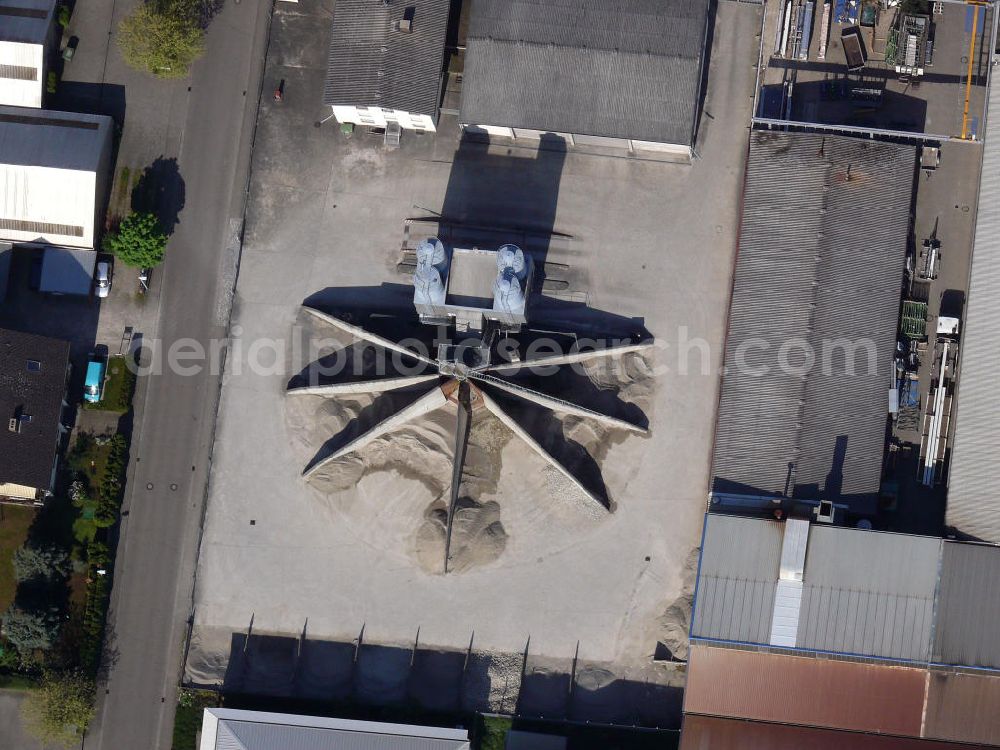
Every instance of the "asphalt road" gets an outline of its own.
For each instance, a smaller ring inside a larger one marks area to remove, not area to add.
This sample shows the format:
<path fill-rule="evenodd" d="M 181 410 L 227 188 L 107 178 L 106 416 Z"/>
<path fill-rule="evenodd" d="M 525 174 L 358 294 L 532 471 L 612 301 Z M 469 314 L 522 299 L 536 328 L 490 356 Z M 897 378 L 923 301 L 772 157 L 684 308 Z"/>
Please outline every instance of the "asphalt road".
<path fill-rule="evenodd" d="M 109 621 L 107 682 L 100 696 L 97 718 L 84 747 L 108 750 L 150 750 L 170 747 L 186 622 L 188 617 L 221 374 L 207 369 L 196 375 L 185 375 L 165 370 L 141 379 L 137 400 L 137 438 L 134 442 Z M 229 294 L 234 280 L 238 239 L 270 6 L 270 2 L 246 0 L 239 4 L 228 3 L 209 28 L 206 54 L 193 70 L 186 121 L 178 157 L 184 206 L 169 246 L 162 279 L 158 333 L 162 352 L 181 338 L 195 339 L 207 349 L 224 336 Z"/>

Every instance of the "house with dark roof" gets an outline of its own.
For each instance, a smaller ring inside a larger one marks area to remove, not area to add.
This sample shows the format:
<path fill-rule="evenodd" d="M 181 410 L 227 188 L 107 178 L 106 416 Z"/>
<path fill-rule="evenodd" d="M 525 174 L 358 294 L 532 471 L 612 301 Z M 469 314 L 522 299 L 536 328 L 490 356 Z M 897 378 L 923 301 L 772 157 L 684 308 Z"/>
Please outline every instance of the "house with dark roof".
<path fill-rule="evenodd" d="M 914 187 L 916 151 L 913 146 L 810 133 L 754 131 L 751 137 L 713 458 L 712 507 L 808 512 L 827 500 L 835 513 L 874 514 L 880 489 L 911 204 Z"/>
<path fill-rule="evenodd" d="M 437 125 L 444 78 L 445 43 L 451 0 L 338 0 L 334 9 L 323 100 L 338 122 L 383 128 L 393 122 L 408 130 L 434 131 Z"/>
<path fill-rule="evenodd" d="M 4 419 L 0 435 L 0 502 L 41 505 L 52 492 L 58 460 L 59 447 L 64 431 L 61 420 L 64 407 L 69 369 L 69 342 L 0 328 L 0 412 Z"/>
<path fill-rule="evenodd" d="M 561 135 L 571 144 L 669 151 L 689 156 L 694 142 L 705 61 L 710 2 L 706 0 L 624 0 L 612 3 L 601 0 L 474 0 L 468 30 L 460 118 L 467 131 L 514 138 L 537 139 L 547 132 Z"/>

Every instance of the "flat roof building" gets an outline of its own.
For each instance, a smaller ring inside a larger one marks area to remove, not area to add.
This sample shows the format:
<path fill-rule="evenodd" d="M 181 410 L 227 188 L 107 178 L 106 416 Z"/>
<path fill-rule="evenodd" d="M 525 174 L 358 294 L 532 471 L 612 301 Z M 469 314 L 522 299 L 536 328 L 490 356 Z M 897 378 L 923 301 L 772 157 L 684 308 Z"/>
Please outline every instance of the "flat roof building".
<path fill-rule="evenodd" d="M 752 132 L 713 459 L 713 508 L 734 501 L 770 507 L 772 503 L 829 500 L 857 514 L 874 514 L 880 484 L 916 159 L 916 148 L 826 134 Z"/>
<path fill-rule="evenodd" d="M 216 708 L 208 708 L 204 713 L 199 750 L 339 750 L 470 750 L 469 738 L 467 730 L 397 724 Z"/>
<path fill-rule="evenodd" d="M 56 0 L 0 0 L 0 105 L 38 108 L 42 106 L 44 90 L 46 84 L 47 58 L 55 46 L 55 18 Z"/>
<path fill-rule="evenodd" d="M 88 249 L 94 248 L 97 228 L 102 225 L 112 146 L 113 120 L 106 116 L 0 107 L 0 240 L 16 243 L 48 244 Z"/>
<path fill-rule="evenodd" d="M 535 138 L 549 132 L 562 135 L 571 143 L 674 151 L 690 155 L 696 133 L 709 17 L 709 0 L 626 0 L 612 4 L 599 0 L 476 0 L 472 5 L 464 70 L 460 120 L 470 130 L 501 136 Z"/>
<path fill-rule="evenodd" d="M 0 416 L 4 417 L 0 433 L 0 501 L 22 504 L 39 504 L 51 493 L 56 469 L 58 449 L 63 433 L 61 420 L 65 399 L 69 367 L 69 342 L 4 329 L 0 329 Z"/>
<path fill-rule="evenodd" d="M 338 0 L 333 13 L 326 80 L 324 85 L 323 104 L 331 107 L 338 122 L 386 128 L 389 123 L 398 123 L 401 128 L 428 131 L 436 130 L 443 84 L 445 42 L 450 8 L 450 0 L 411 0 L 391 3 L 368 0 Z"/>

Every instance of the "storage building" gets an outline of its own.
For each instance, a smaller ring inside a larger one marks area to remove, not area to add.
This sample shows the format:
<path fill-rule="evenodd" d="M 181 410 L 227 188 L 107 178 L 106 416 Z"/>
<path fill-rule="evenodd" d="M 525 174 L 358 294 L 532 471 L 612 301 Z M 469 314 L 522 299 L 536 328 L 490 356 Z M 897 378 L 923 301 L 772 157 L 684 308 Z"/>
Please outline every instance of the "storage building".
<path fill-rule="evenodd" d="M 469 27 L 459 119 L 468 130 L 498 136 L 535 139 L 546 133 L 560 134 L 572 144 L 658 150 L 690 156 L 697 128 L 710 6 L 709 0 L 623 0 L 612 4 L 601 0 L 474 0 Z"/>
<path fill-rule="evenodd" d="M 338 122 L 384 128 L 395 122 L 404 130 L 436 131 L 444 78 L 445 44 L 450 5 L 449 0 L 409 0 L 405 2 L 382 2 L 378 0 L 338 0 L 334 8 L 323 104 L 332 108 L 332 113 Z"/>
<path fill-rule="evenodd" d="M 0 240 L 16 243 L 28 243 L 92 249 L 103 218 L 112 149 L 113 121 L 107 116 L 0 107 Z"/>
<path fill-rule="evenodd" d="M 0 105 L 38 108 L 42 106 L 46 80 L 48 58 L 56 49 L 55 35 L 57 27 L 55 16 L 56 0 L 0 0 Z"/>
<path fill-rule="evenodd" d="M 735 504 L 781 507 L 781 502 L 828 500 L 856 514 L 874 514 L 880 484 L 890 400 L 889 396 L 916 163 L 915 147 L 818 134 L 754 131 L 751 135 L 745 194 L 714 449 L 712 492 L 716 506 Z"/>

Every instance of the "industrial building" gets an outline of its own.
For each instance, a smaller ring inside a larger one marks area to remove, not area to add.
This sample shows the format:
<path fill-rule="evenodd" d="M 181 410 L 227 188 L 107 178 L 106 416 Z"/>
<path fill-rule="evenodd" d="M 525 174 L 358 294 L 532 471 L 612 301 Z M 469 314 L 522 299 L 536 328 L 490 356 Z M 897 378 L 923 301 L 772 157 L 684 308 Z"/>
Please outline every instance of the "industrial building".
<path fill-rule="evenodd" d="M 982 709 L 1000 699 L 1000 652 L 995 639 L 995 624 L 1000 618 L 1000 547 L 824 525 L 796 519 L 781 522 L 716 514 L 707 514 L 690 633 L 692 643 L 684 710 L 689 714 L 962 742 L 1000 744 L 1000 722 L 995 711 Z"/>
<path fill-rule="evenodd" d="M 0 435 L 0 502 L 40 505 L 51 494 L 57 466 L 58 450 L 64 430 L 61 422 L 69 373 L 69 343 L 55 339 L 0 329 L 0 406 L 5 423 Z"/>
<path fill-rule="evenodd" d="M 410 0 L 406 3 L 365 0 L 340 0 L 333 12 L 327 71 L 323 94 L 323 104 L 330 107 L 335 120 L 345 125 L 391 128 L 432 132 L 436 129 L 442 92 L 445 43 L 450 7 L 449 0 Z"/>
<path fill-rule="evenodd" d="M 46 80 L 48 56 L 54 52 L 57 26 L 55 16 L 56 0 L 0 0 L 0 105 L 38 108 L 42 106 Z"/>
<path fill-rule="evenodd" d="M 674 152 L 689 157 L 696 133 L 709 21 L 709 0 L 629 0 L 612 4 L 596 0 L 477 0 L 472 5 L 467 42 L 461 105 L 459 118 L 468 131 L 535 141 L 548 132 L 561 135 L 571 144 L 605 146 Z"/>
<path fill-rule="evenodd" d="M 467 730 L 373 722 L 218 708 L 209 708 L 204 711 L 199 750 L 285 750 L 292 747 L 298 750 L 373 750 L 468 750 L 470 746 Z"/>
<path fill-rule="evenodd" d="M 821 499 L 833 504 L 832 514 L 874 514 L 880 485 L 894 353 L 916 160 L 914 147 L 831 135 L 756 131 L 751 134 L 742 223 L 740 231 L 713 460 L 712 507 L 720 511 L 730 507 L 770 510 L 817 509 Z"/>
<path fill-rule="evenodd" d="M 987 123 L 983 154 L 969 291 L 965 315 L 960 368 L 961 384 L 957 391 L 955 433 L 948 480 L 946 524 L 958 534 L 1000 545 L 1000 499 L 996 491 L 996 468 L 1000 453 L 1000 404 L 995 393 L 996 375 L 1000 366 L 1000 353 L 992 336 L 1000 319 L 997 302 L 1000 297 L 1000 117 L 994 116 Z M 994 113 L 1000 112 L 1000 87 L 994 83 L 989 94 L 989 106 Z"/>
<path fill-rule="evenodd" d="M 102 226 L 112 151 L 113 120 L 106 116 L 0 107 L 0 241 L 94 249 L 98 228 Z"/>

